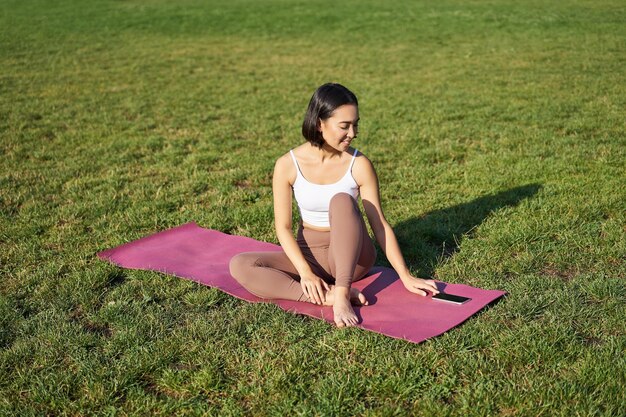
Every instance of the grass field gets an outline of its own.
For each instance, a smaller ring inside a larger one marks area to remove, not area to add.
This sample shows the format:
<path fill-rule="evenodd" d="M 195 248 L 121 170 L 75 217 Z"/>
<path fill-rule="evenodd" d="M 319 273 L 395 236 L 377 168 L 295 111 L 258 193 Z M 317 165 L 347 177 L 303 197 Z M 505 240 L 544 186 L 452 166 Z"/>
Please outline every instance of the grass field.
<path fill-rule="evenodd" d="M 152 415 L 623 416 L 626 409 L 626 173 L 626 6 L 623 1 L 544 1 L 446 0 L 442 1 L 158 0 L 0 0 L 0 415 Z M 186 222 L 275 243 L 271 199 L 271 172 L 275 158 L 303 141 L 298 130 L 311 93 L 327 81 L 344 83 L 359 96 L 362 123 L 356 146 L 374 162 L 381 181 L 383 206 L 415 274 L 509 292 L 508 297 L 452 331 L 418 346 L 358 329 L 339 330 L 318 320 L 287 314 L 268 304 L 251 305 L 209 288 L 161 274 L 120 269 L 95 258 L 98 251 Z"/>

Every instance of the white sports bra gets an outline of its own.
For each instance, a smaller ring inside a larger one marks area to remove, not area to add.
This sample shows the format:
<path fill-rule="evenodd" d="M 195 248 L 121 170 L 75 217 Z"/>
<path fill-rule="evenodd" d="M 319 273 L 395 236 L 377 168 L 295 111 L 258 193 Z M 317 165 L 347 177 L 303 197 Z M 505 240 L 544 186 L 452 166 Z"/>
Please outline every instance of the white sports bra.
<path fill-rule="evenodd" d="M 342 192 L 350 194 L 353 198 L 357 199 L 359 192 L 359 188 L 351 173 L 354 162 L 358 151 L 355 149 L 353 156 L 346 174 L 338 181 L 332 184 L 315 184 L 308 181 L 303 175 L 292 150 L 289 150 L 297 170 L 297 176 L 293 186 L 294 195 L 299 209 L 302 221 L 310 225 L 318 227 L 329 227 L 329 206 L 331 198 L 336 194 Z"/>

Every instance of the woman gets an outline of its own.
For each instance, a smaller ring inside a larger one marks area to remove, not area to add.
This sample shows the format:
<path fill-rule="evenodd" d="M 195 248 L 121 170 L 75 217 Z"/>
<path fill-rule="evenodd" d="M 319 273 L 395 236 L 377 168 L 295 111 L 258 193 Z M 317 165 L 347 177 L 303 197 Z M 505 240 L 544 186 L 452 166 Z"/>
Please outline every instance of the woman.
<path fill-rule="evenodd" d="M 411 275 L 402 256 L 394 233 L 384 216 L 380 202 L 377 176 L 370 161 L 350 145 L 357 135 L 359 118 L 357 97 L 350 91 L 340 84 L 325 84 L 317 89 L 310 101 L 302 127 L 302 133 L 307 141 L 276 160 L 273 179 L 275 227 L 283 252 L 252 252 L 239 254 L 232 259 L 230 265 L 231 274 L 245 289 L 262 298 L 294 300 L 332 306 L 336 325 L 342 327 L 355 325 L 359 321 L 351 305 L 367 305 L 368 301 L 360 291 L 351 287 L 351 283 L 364 277 L 373 265 L 376 257 L 375 248 L 369 236 L 357 203 L 360 194 L 367 218 L 377 241 L 408 291 L 421 295 L 438 292 L 434 281 L 417 278 Z M 296 239 L 292 231 L 292 194 L 296 198 L 301 218 Z"/>

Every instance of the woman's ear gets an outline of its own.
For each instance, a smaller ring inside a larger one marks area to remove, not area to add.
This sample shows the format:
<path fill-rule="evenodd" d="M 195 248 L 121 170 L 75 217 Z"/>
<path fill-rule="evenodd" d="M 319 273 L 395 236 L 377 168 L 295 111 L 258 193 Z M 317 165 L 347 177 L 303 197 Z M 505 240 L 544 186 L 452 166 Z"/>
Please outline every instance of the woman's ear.
<path fill-rule="evenodd" d="M 317 128 L 318 132 L 321 132 L 322 129 L 321 126 L 322 121 L 321 118 L 318 118 L 317 123 Z"/>

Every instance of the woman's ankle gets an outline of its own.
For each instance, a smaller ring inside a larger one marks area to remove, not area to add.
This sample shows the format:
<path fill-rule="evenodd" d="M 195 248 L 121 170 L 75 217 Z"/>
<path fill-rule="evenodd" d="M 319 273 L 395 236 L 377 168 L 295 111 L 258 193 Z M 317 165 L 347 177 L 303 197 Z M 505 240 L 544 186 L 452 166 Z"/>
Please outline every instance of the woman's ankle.
<path fill-rule="evenodd" d="M 350 297 L 350 289 L 349 287 L 339 286 L 335 285 L 334 290 L 334 295 L 335 299 L 341 298 L 344 299 L 348 300 Z"/>

